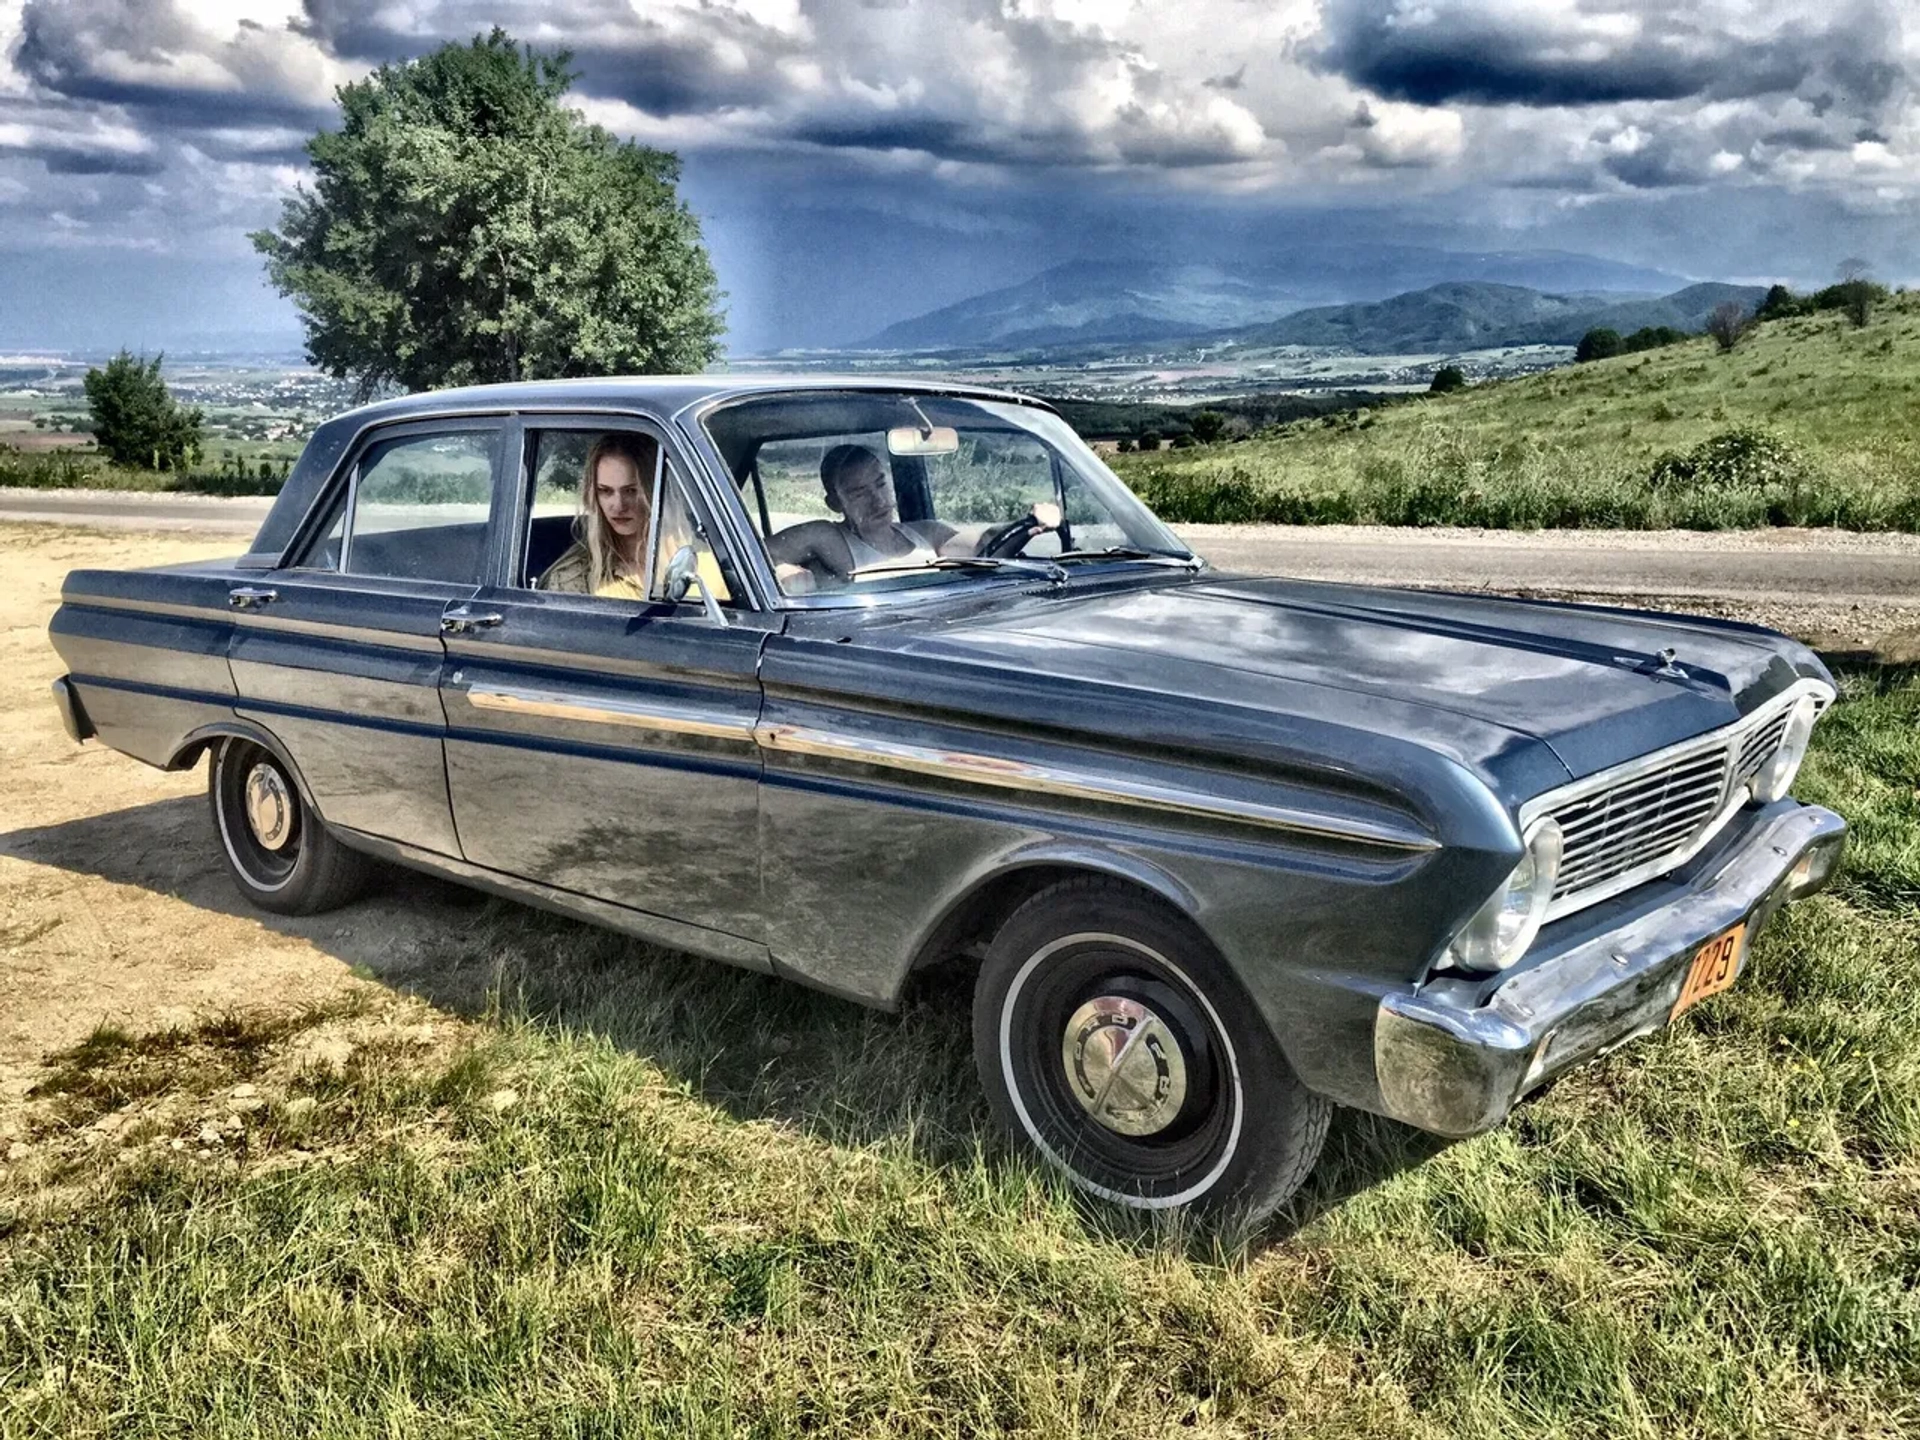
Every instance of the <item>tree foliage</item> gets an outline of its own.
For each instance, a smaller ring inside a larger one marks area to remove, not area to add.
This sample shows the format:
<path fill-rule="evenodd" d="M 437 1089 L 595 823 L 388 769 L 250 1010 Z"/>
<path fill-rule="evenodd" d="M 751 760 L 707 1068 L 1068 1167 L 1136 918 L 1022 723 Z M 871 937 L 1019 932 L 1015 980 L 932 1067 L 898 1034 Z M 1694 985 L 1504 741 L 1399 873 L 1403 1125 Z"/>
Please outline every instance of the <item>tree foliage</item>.
<path fill-rule="evenodd" d="M 619 140 L 561 104 L 573 80 L 567 53 L 523 50 L 498 27 L 490 35 L 378 71 L 337 91 L 342 123 L 307 142 L 316 181 L 285 202 L 280 229 L 252 235 L 273 283 L 301 308 L 311 360 L 335 377 L 356 379 L 363 397 L 391 384 L 414 390 L 453 384 L 571 376 L 701 370 L 717 356 L 723 326 L 715 277 L 694 216 L 678 197 L 679 161 L 670 153 Z"/>
<path fill-rule="evenodd" d="M 1467 380 L 1463 371 L 1459 366 L 1448 365 L 1437 368 L 1431 377 L 1429 393 L 1448 393 L 1466 388 Z"/>
<path fill-rule="evenodd" d="M 130 467 L 180 471 L 197 463 L 203 441 L 203 414 L 199 409 L 179 406 L 161 377 L 162 356 L 136 358 L 123 348 L 102 368 L 89 368 L 83 380 L 97 445 L 114 463 Z"/>
<path fill-rule="evenodd" d="M 1611 358 L 1623 353 L 1623 341 L 1617 330 L 1610 327 L 1597 327 L 1587 331 L 1576 346 L 1575 362 L 1583 362 Z"/>
<path fill-rule="evenodd" d="M 1198 443 L 1211 444 L 1221 439 L 1227 424 L 1227 416 L 1213 409 L 1201 409 L 1192 414 L 1189 421 L 1192 435 Z"/>

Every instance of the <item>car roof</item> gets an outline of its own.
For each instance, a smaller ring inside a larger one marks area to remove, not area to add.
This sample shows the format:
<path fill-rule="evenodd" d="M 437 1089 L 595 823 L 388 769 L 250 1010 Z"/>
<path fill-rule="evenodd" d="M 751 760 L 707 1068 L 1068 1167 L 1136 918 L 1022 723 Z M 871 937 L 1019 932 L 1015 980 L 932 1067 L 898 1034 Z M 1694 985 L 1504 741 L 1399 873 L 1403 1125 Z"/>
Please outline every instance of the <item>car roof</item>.
<path fill-rule="evenodd" d="M 917 378 L 877 375 L 767 374 L 704 374 L 561 379 L 478 385 L 425 392 L 379 401 L 333 417 L 329 424 L 350 420 L 354 428 L 418 416 L 570 408 L 640 409 L 669 417 L 693 407 L 773 393 L 859 390 L 924 393 L 994 400 L 1051 409 L 1044 402 L 997 388 Z"/>

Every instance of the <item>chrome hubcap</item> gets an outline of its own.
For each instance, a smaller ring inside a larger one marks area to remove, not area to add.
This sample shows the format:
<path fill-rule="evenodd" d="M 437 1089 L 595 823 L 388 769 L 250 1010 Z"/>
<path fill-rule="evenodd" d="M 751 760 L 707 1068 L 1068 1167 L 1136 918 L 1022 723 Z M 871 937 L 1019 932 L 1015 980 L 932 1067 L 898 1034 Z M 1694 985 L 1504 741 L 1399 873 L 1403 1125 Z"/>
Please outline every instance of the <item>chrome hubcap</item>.
<path fill-rule="evenodd" d="M 1153 1009 L 1130 997 L 1107 995 L 1086 1001 L 1070 1017 L 1063 1040 L 1062 1061 L 1071 1094 L 1094 1120 L 1117 1134 L 1148 1137 L 1165 1129 L 1180 1112 L 1188 1090 L 1188 1065 L 1173 1030 Z"/>
<path fill-rule="evenodd" d="M 256 841 L 265 849 L 278 852 L 288 841 L 292 833 L 293 805 L 284 780 L 277 768 L 265 762 L 259 762 L 252 767 L 245 784 L 245 804 L 248 821 Z"/>

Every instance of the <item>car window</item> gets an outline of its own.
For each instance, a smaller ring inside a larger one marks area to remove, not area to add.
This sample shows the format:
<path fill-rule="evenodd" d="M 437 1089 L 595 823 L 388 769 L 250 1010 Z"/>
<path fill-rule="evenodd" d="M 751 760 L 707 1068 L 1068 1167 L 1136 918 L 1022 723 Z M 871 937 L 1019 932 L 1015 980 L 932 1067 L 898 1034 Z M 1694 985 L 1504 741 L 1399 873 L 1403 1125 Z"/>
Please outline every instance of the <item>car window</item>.
<path fill-rule="evenodd" d="M 718 453 L 740 485 L 749 516 L 765 503 L 765 556 L 783 594 L 795 595 L 857 590 L 869 594 L 1056 574 L 1055 559 L 1070 565 L 1191 563 L 1191 553 L 1114 477 L 1056 413 L 1012 402 L 904 391 L 858 390 L 759 395 L 716 408 L 702 422 Z"/>
<path fill-rule="evenodd" d="M 492 494 L 494 430 L 489 429 L 406 436 L 372 445 L 357 462 L 350 509 L 321 545 L 320 563 L 337 548 L 346 573 L 479 584 Z"/>
<path fill-rule="evenodd" d="M 527 546 L 521 571 L 533 588 L 589 595 L 612 603 L 656 603 L 666 598 L 666 570 L 673 554 L 684 544 L 695 547 L 697 573 L 721 603 L 732 603 L 732 591 L 710 540 L 696 523 L 677 468 L 663 456 L 658 440 L 644 431 L 555 428 L 530 432 Z M 644 566 L 624 557 L 644 554 Z"/>
<path fill-rule="evenodd" d="M 961 434 L 956 451 L 922 457 L 935 515 L 967 537 L 977 539 L 988 527 L 1030 512 L 1035 505 L 1060 499 L 1052 451 L 1036 437 L 1024 432 L 981 430 Z M 1060 552 L 1059 532 L 1050 530 L 1037 535 L 1020 550 L 1023 555 L 1041 557 Z M 1086 518 L 1091 519 L 1090 507 L 1082 507 Z"/>

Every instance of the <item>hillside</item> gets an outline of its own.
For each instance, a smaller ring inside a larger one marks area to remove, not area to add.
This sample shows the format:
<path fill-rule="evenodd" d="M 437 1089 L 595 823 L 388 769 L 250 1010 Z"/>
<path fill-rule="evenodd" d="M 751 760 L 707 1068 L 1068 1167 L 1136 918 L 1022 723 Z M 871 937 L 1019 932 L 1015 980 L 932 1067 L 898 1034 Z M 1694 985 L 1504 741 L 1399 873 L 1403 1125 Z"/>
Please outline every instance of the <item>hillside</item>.
<path fill-rule="evenodd" d="M 1704 338 L 1656 350 L 1485 385 L 1409 404 L 1290 424 L 1249 440 L 1115 459 L 1122 475 L 1169 519 L 1535 526 L 1543 525 L 1720 528 L 1787 523 L 1920 531 L 1920 293 L 1893 297 L 1859 330 L 1837 312 L 1765 323 L 1725 354 Z"/>
<path fill-rule="evenodd" d="M 1659 293 L 1679 283 L 1672 275 L 1586 256 L 1556 252 L 1455 252 L 1417 247 L 1356 244 L 1294 247 L 1261 263 L 1220 264 L 1129 260 L 1068 262 L 1013 286 L 981 294 L 890 326 L 865 343 L 869 348 L 919 350 L 1070 346 L 1173 339 L 1267 322 L 1309 306 L 1376 300 L 1444 282 L 1483 283 L 1570 292 Z"/>
<path fill-rule="evenodd" d="M 1646 326 L 1668 326 L 1697 333 L 1714 307 L 1730 299 L 1756 309 L 1765 289 L 1708 283 L 1690 286 L 1661 297 L 1620 302 L 1589 294 L 1573 295 L 1547 293 L 1525 287 L 1479 283 L 1448 283 L 1374 302 L 1307 309 L 1268 324 L 1236 331 L 1226 338 L 1244 349 L 1289 346 L 1336 347 L 1371 354 L 1401 354 L 1464 350 L 1526 344 L 1575 344 L 1588 329 L 1607 325 L 1625 334 Z"/>

